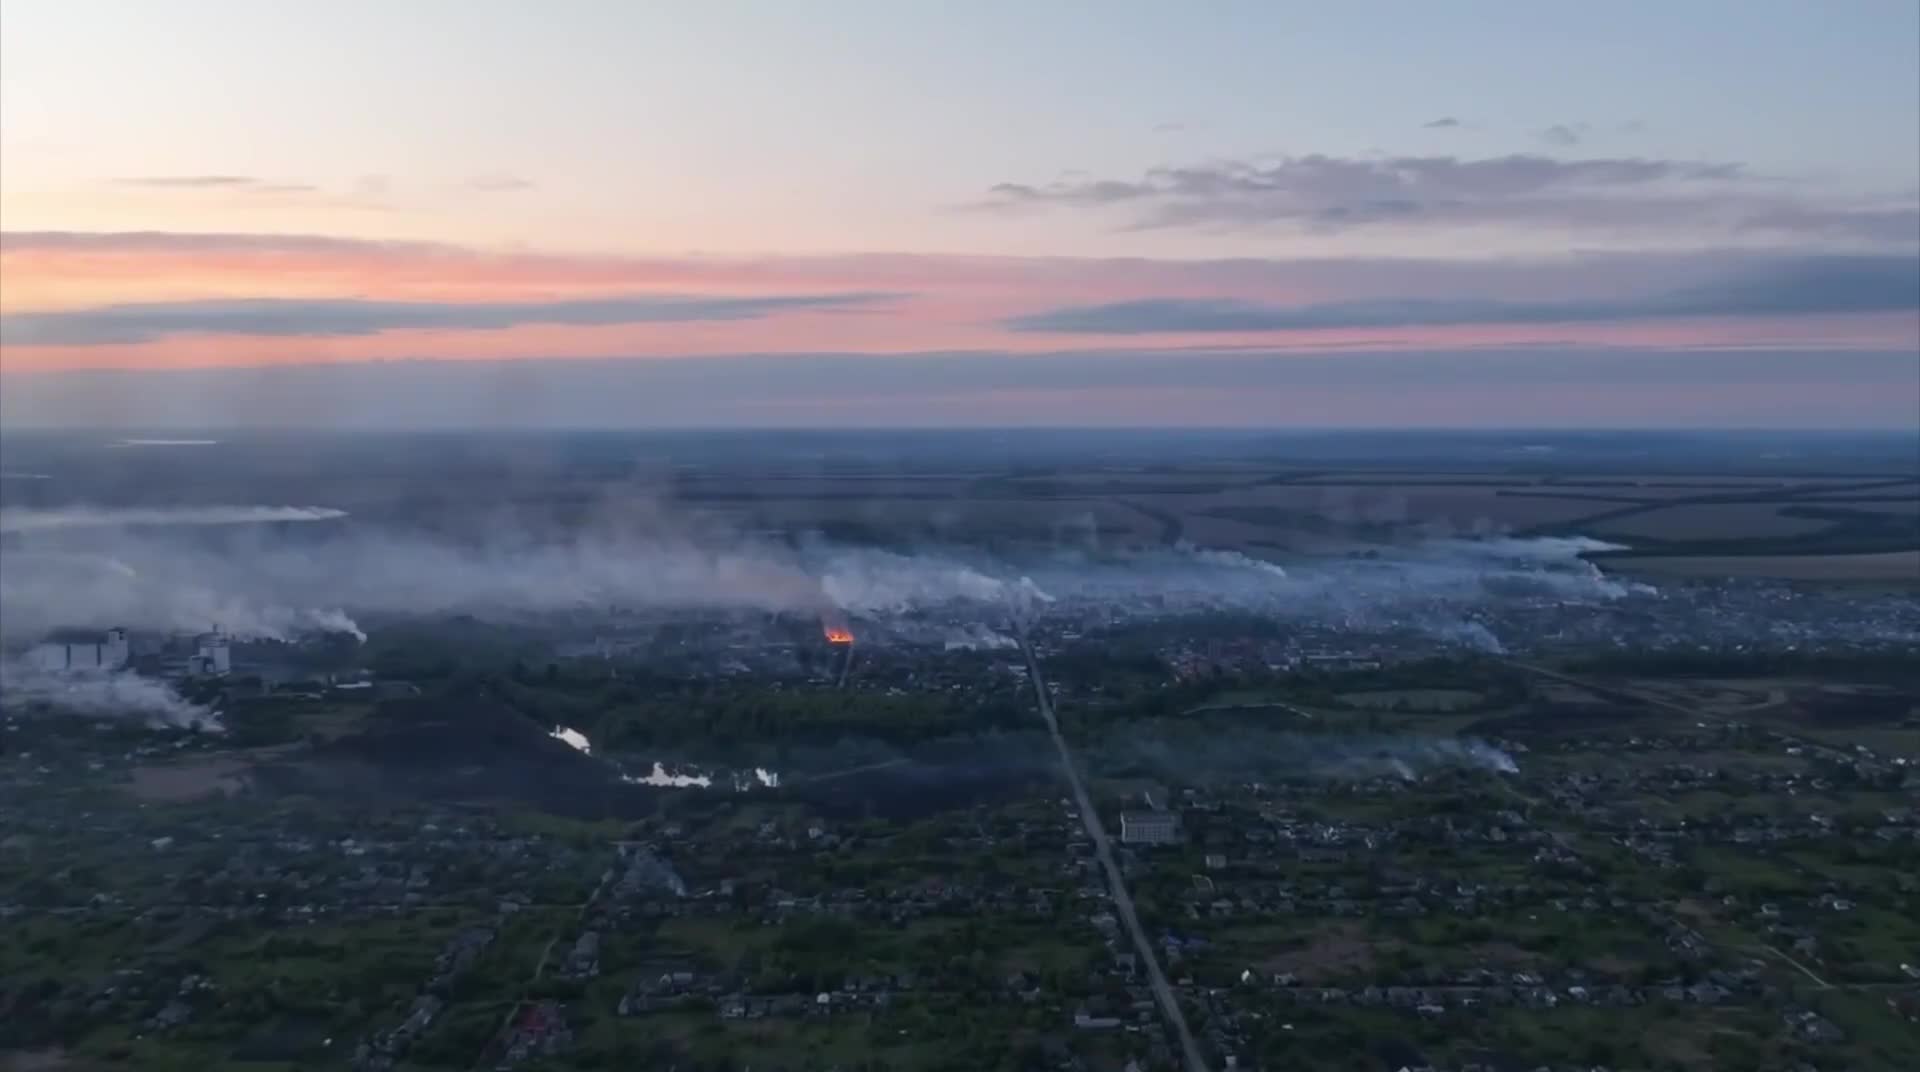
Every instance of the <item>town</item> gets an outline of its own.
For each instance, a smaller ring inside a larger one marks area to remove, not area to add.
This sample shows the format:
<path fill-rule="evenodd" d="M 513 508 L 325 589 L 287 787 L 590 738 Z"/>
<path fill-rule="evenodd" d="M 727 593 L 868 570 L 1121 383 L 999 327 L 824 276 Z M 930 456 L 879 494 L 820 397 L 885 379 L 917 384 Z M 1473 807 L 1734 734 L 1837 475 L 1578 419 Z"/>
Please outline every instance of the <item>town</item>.
<path fill-rule="evenodd" d="M 1209 1068 L 1392 1068 L 1906 1068 L 1920 1016 L 1920 713 L 1909 666 L 1867 652 L 1781 675 L 1758 662 L 1682 672 L 1597 657 L 1547 666 L 1498 656 L 1344 649 L 1337 658 L 1285 658 L 1230 619 L 1196 622 L 1192 640 L 1136 651 L 1134 626 L 1040 628 L 1026 644 L 924 649 L 822 643 L 809 674 L 681 679 L 594 651 L 500 673 L 347 674 L 275 685 L 250 679 L 243 645 L 219 691 L 221 732 L 10 715 L 0 738 L 8 832 L 0 848 L 4 1046 L 142 1068 L 1183 1068 L 1182 1030 Z M 1089 824 L 1044 743 L 1034 689 L 1045 692 L 1099 815 Z M 1108 830 L 1126 904 L 1118 904 L 1092 832 Z M 471 778 L 419 777 L 423 749 Z M 1177 1022 L 1155 997 L 1156 970 L 1177 1002 Z"/>

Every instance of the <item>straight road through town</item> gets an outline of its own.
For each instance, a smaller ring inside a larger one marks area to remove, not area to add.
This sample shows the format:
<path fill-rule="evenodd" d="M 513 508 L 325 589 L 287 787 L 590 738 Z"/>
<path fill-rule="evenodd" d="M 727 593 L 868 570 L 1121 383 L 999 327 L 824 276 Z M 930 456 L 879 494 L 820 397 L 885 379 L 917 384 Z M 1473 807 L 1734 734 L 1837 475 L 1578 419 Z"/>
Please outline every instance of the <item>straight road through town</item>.
<path fill-rule="evenodd" d="M 1140 923 L 1120 870 L 1111 851 L 1109 840 L 1059 726 L 1039 662 L 1023 629 L 1018 633 L 1039 709 L 1055 745 L 1075 801 L 1098 860 L 1104 870 L 1115 909 L 1130 936 L 1148 976 L 1149 985 L 1181 1049 L 1188 1072 L 1207 1072 L 1207 1065 L 1189 1029 L 1176 997 L 1162 970 L 1153 947 Z"/>

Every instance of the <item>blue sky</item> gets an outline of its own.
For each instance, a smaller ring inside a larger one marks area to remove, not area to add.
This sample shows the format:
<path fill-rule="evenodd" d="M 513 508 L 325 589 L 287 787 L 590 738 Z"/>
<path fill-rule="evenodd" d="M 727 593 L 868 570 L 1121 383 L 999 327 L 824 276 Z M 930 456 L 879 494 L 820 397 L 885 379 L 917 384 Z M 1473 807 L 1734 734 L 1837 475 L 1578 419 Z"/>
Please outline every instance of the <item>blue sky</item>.
<path fill-rule="evenodd" d="M 454 2 L 288 4 L 75 2 L 9 4 L 1 73 L 6 135 L 7 192 L 23 195 L 110 175 L 239 172 L 348 188 L 368 175 L 423 190 L 493 174 L 536 181 L 577 205 L 540 229 L 518 212 L 497 221 L 452 206 L 401 226 L 436 237 L 657 250 L 649 223 L 679 248 L 780 252 L 910 248 L 1003 252 L 1027 242 L 936 211 L 1004 181 L 1045 182 L 1068 172 L 1129 175 L 1157 165 L 1281 154 L 1589 154 L 1738 162 L 1777 180 L 1900 194 L 1920 186 L 1920 6 L 1906 0 L 1849 0 L 1845 3 L 1267 3 L 689 4 Z M 1049 221 L 1046 254 L 1111 253 L 1132 244 L 1070 221 Z M 49 222 L 113 217 L 104 206 L 67 203 Z M 1556 126 L 1577 133 L 1577 145 L 1543 139 Z M 1179 235 L 1154 240 L 1192 250 Z"/>

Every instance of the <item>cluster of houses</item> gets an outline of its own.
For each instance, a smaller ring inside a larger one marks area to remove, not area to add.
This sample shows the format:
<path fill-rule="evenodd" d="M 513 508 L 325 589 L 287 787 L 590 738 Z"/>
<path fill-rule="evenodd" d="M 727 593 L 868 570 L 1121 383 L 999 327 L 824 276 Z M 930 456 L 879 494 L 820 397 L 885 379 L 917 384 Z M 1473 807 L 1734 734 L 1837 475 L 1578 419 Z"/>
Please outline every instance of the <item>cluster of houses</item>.
<path fill-rule="evenodd" d="M 374 1034 L 356 1047 L 350 1063 L 355 1072 L 382 1072 L 393 1067 L 410 1046 L 428 1030 L 444 1006 L 444 999 L 432 993 L 424 993 L 417 996 L 404 1019 L 393 1028 Z"/>
<path fill-rule="evenodd" d="M 433 975 L 425 983 L 402 1021 L 392 1028 L 374 1033 L 356 1046 L 351 1063 L 355 1072 L 382 1072 L 393 1067 L 434 1022 L 444 1007 L 446 995 L 453 983 L 494 941 L 500 920 L 496 919 L 494 927 L 476 926 L 462 929 L 451 938 L 436 957 Z"/>
<path fill-rule="evenodd" d="M 1276 1007 L 1304 1006 L 1394 1010 L 1429 1019 L 1494 1008 L 1764 1005 L 1783 1010 L 1785 1031 L 1804 1042 L 1837 1040 L 1834 1024 L 1793 1004 L 1778 975 L 1736 966 L 1670 905 L 1608 888 L 1581 854 L 1594 845 L 1662 868 L 1683 866 L 1690 847 L 1730 848 L 1759 856 L 1834 841 L 1900 849 L 1920 839 L 1920 810 L 1902 805 L 1836 815 L 1731 810 L 1684 820 L 1652 812 L 1657 800 L 1704 792 L 1800 800 L 1834 789 L 1828 770 L 1883 777 L 1901 765 L 1870 755 L 1705 728 L 1695 732 L 1584 740 L 1586 751 L 1637 753 L 1619 764 L 1538 766 L 1491 805 L 1438 813 L 1417 803 L 1430 784 L 1389 778 L 1216 785 L 1127 801 L 1115 824 L 1125 872 L 1155 891 L 1147 924 L 1183 998 L 1203 1008 L 1209 1050 L 1230 1055 Z M 297 922 L 407 913 L 428 908 L 587 902 L 576 930 L 556 943 L 548 977 L 580 983 L 609 976 L 632 980 L 617 1006 L 623 1017 L 701 1007 L 723 1022 L 877 1011 L 949 985 L 940 970 L 837 978 L 830 988 L 753 993 L 738 970 L 716 971 L 692 957 L 634 967 L 619 962 L 620 929 L 640 917 L 708 916 L 767 927 L 814 914 L 891 927 L 930 917 L 1049 921 L 1102 956 L 1061 994 L 1039 973 L 1013 972 L 988 1000 L 1050 1009 L 1066 1033 L 1106 1032 L 1163 1045 L 1163 1028 L 1071 804 L 1060 801 L 1058 815 L 971 817 L 947 823 L 922 849 L 967 861 L 998 855 L 1021 860 L 1020 878 L 879 870 L 891 832 L 882 825 L 794 818 L 695 834 L 666 822 L 652 842 L 582 844 L 507 833 L 484 815 L 450 814 L 392 823 L 262 814 L 237 823 L 185 818 L 157 839 L 135 813 L 74 816 L 35 806 L 18 816 L 21 833 L 52 838 L 83 821 L 92 836 L 123 840 L 187 877 L 174 884 L 200 916 Z M 1493 921 L 1523 912 L 1637 921 L 1670 979 L 1556 968 L 1375 969 L 1350 985 L 1326 985 L 1285 972 L 1248 969 L 1237 985 L 1209 985 L 1228 944 L 1208 939 L 1250 923 L 1439 916 Z M 1715 887 L 1698 898 L 1717 921 L 1735 924 L 1818 967 L 1827 925 L 1887 908 L 1893 895 L 1838 882 L 1802 895 L 1761 895 Z M 452 935 L 412 1003 L 354 1050 L 358 1072 L 388 1070 L 441 1018 L 452 983 L 492 946 L 504 918 Z M 563 1051 L 573 1040 L 565 1008 L 546 1001 L 519 1008 L 487 1053 L 509 1067 Z M 147 997 L 151 1031 L 189 1022 L 203 987 L 193 979 Z M 1722 764 L 1705 754 L 1738 748 L 1807 759 L 1808 764 Z M 105 892 L 78 912 L 150 911 Z M 1541 759 L 1558 758 L 1570 739 L 1536 742 Z M 1654 763 L 1645 754 L 1666 750 L 1686 759 Z M 1421 870 L 1420 859 L 1448 858 L 1445 869 Z M 778 873 L 777 883 L 724 876 Z"/>
<path fill-rule="evenodd" d="M 888 1008 L 897 992 L 912 988 L 911 979 L 888 976 L 852 977 L 831 991 L 760 994 L 725 988 L 719 980 L 698 981 L 692 972 L 665 972 L 657 979 L 644 977 L 622 1001 L 619 1009 L 622 1016 L 637 1016 L 681 1004 L 690 997 L 703 996 L 721 1020 L 735 1021 L 774 1018 L 824 1017 L 860 1010 L 872 1011 Z"/>
<path fill-rule="evenodd" d="M 426 983 L 429 991 L 444 992 L 460 974 L 466 970 L 494 942 L 496 931 L 494 927 L 476 926 L 462 929 L 449 942 L 435 960 L 435 975 Z"/>
<path fill-rule="evenodd" d="M 213 980 L 201 974 L 191 973 L 183 977 L 172 996 L 145 1022 L 149 1030 L 164 1032 L 180 1026 L 193 1019 L 196 998 L 209 994 L 218 989 Z"/>
<path fill-rule="evenodd" d="M 1502 972 L 1489 969 L 1471 969 L 1451 974 L 1446 982 L 1421 985 L 1312 986 L 1303 984 L 1291 973 L 1275 973 L 1263 978 L 1247 972 L 1243 984 L 1287 1005 L 1335 1005 L 1406 1010 L 1425 1016 L 1437 1016 L 1451 1009 L 1500 1008 L 1552 1009 L 1563 1004 L 1608 1007 L 1632 1007 L 1656 1002 L 1702 1006 L 1747 1004 L 1779 998 L 1778 989 L 1761 983 L 1755 970 L 1709 972 L 1699 980 L 1687 984 L 1677 978 L 1649 986 L 1584 980 L 1584 974 L 1576 970 L 1568 974 L 1583 978 L 1583 982 L 1549 982 L 1538 972 Z"/>
<path fill-rule="evenodd" d="M 600 936 L 598 931 L 589 929 L 581 933 L 567 953 L 559 970 L 560 978 L 579 981 L 597 977 L 600 969 Z"/>
<path fill-rule="evenodd" d="M 553 1001 L 542 1001 L 521 1009 L 513 1019 L 499 1059 L 494 1068 L 500 1070 L 510 1069 L 533 1058 L 555 1055 L 564 1051 L 573 1043 L 573 1035 L 561 1005 Z"/>

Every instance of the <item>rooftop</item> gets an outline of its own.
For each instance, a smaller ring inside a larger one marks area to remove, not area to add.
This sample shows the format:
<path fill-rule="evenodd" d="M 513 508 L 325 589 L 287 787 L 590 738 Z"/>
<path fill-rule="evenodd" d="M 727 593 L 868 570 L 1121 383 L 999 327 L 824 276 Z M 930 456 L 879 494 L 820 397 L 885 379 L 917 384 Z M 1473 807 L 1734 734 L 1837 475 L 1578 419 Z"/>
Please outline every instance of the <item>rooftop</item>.
<path fill-rule="evenodd" d="M 103 644 L 107 642 L 107 630 L 71 628 L 62 628 L 51 631 L 44 639 L 44 643 L 72 645 L 77 644 Z"/>

